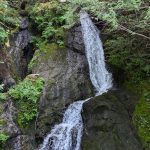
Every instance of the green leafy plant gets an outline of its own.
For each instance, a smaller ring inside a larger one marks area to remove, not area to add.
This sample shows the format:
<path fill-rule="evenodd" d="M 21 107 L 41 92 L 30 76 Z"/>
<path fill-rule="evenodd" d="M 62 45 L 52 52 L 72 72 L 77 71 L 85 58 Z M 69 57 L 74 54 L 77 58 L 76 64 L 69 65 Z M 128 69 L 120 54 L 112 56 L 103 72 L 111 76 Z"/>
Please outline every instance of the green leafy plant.
<path fill-rule="evenodd" d="M 2 148 L 3 144 L 5 144 L 9 137 L 8 135 L 4 133 L 0 133 L 0 148 Z"/>
<path fill-rule="evenodd" d="M 32 18 L 33 23 L 37 25 L 39 33 L 41 34 L 41 37 L 42 39 L 47 41 L 50 40 L 56 41 L 57 40 L 55 36 L 57 33 L 59 28 L 63 25 L 64 25 L 65 21 L 63 17 L 64 10 L 60 3 L 54 0 L 51 0 L 53 1 L 42 3 L 36 3 L 32 9 L 31 8 L 30 15 L 31 20 Z"/>
<path fill-rule="evenodd" d="M 17 116 L 18 123 L 20 126 L 21 127 L 26 127 L 28 126 L 30 122 L 34 120 L 37 114 L 37 110 L 38 100 L 39 100 L 42 88 L 43 88 L 44 82 L 43 78 L 39 77 L 38 78 L 28 79 L 28 78 L 21 82 L 13 88 L 8 91 L 9 95 L 14 99 L 17 106 L 19 110 L 18 117 Z"/>
<path fill-rule="evenodd" d="M 19 22 L 17 9 L 16 11 L 14 8 L 10 7 L 9 2 L 6 0 L 1 0 L 0 3 L 1 4 L 0 7 L 0 45 L 5 44 L 3 43 L 7 40 L 9 33 L 10 29 L 14 29 L 13 28 L 18 26 Z"/>

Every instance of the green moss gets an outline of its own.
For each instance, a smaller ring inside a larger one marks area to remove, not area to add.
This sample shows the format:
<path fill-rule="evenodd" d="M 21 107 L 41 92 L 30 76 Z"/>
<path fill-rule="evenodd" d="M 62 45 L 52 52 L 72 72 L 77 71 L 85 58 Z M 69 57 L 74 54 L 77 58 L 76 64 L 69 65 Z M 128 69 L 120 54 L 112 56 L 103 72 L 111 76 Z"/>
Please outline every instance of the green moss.
<path fill-rule="evenodd" d="M 39 62 L 42 63 L 40 62 L 44 63 L 48 63 L 47 62 L 50 58 L 53 61 L 64 61 L 66 57 L 66 51 L 64 47 L 62 46 L 60 46 L 56 43 L 50 43 L 44 42 L 40 42 L 38 45 L 39 49 L 35 51 L 34 55 L 31 61 L 28 66 L 28 69 L 31 71 L 33 67 L 35 67 Z"/>
<path fill-rule="evenodd" d="M 0 119 L 0 127 L 6 125 L 7 122 L 3 119 Z"/>
<path fill-rule="evenodd" d="M 31 122 L 35 119 L 37 115 L 37 111 L 38 103 L 44 83 L 43 80 L 44 82 L 43 78 L 39 77 L 30 78 L 30 76 L 25 79 L 25 80 L 21 82 L 15 87 L 9 90 L 9 94 L 15 101 L 16 106 L 18 109 L 17 121 L 19 125 L 21 128 L 25 128 L 28 127 Z"/>
<path fill-rule="evenodd" d="M 44 54 L 43 58 L 46 62 L 50 57 L 53 57 L 55 53 L 58 48 L 58 45 L 54 43 L 49 44 L 48 42 L 47 44 L 44 42 L 40 44 L 39 48 L 42 52 Z"/>
<path fill-rule="evenodd" d="M 7 96 L 6 93 L 0 93 L 0 101 L 2 101 L 6 100 Z"/>
<path fill-rule="evenodd" d="M 150 86 L 149 81 L 145 82 L 140 82 L 142 83 L 135 87 L 130 84 L 128 84 L 129 89 L 133 91 L 139 95 L 140 97 L 138 104 L 136 106 L 133 116 L 133 122 L 137 130 L 139 136 L 145 148 L 148 150 L 150 149 Z M 132 88 L 133 87 L 135 88 Z"/>

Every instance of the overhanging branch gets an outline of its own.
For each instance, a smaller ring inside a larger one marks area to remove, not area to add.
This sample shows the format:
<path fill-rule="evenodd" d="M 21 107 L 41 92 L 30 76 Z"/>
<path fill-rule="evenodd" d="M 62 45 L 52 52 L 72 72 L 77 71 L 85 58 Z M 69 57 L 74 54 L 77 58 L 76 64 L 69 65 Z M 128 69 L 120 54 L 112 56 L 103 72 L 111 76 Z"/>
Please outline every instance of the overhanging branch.
<path fill-rule="evenodd" d="M 121 25 L 117 26 L 119 27 L 119 29 L 123 30 L 133 35 L 137 35 L 145 38 L 150 40 L 150 37 L 147 36 L 133 31 Z"/>

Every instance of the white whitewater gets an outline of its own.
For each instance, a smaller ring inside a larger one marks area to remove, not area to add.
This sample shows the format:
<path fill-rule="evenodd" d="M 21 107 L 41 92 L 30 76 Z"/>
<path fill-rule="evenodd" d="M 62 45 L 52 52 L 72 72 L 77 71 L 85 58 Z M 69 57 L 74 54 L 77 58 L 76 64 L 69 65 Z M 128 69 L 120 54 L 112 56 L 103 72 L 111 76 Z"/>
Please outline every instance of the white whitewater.
<path fill-rule="evenodd" d="M 82 27 L 83 36 L 85 45 L 87 58 L 88 60 L 90 73 L 90 77 L 91 81 L 95 88 L 97 93 L 97 95 L 99 95 L 105 92 L 112 87 L 112 77 L 110 73 L 106 70 L 105 63 L 104 52 L 103 48 L 102 43 L 99 36 L 99 32 L 96 27 L 93 23 L 89 16 L 86 12 L 82 13 L 81 12 L 80 19 Z"/>
<path fill-rule="evenodd" d="M 99 95 L 105 92 L 112 87 L 112 79 L 111 75 L 106 69 L 105 64 L 104 53 L 101 40 L 100 40 L 98 31 L 95 26 L 86 12 L 80 14 L 80 19 L 82 28 L 82 32 L 86 50 L 86 54 L 88 61 L 89 65 L 90 77 L 91 81 L 95 88 L 97 93 L 97 95 Z M 44 140 L 44 141 L 40 149 L 41 150 L 80 150 L 81 141 L 83 129 L 83 125 L 81 113 L 83 104 L 86 100 L 82 101 L 75 102 L 68 107 L 64 114 L 62 123 L 54 126 L 54 127 Z"/>
<path fill-rule="evenodd" d="M 81 114 L 82 104 L 83 106 L 84 101 L 77 101 L 79 102 L 74 102 L 74 103 L 70 105 L 64 114 L 63 120 L 61 124 L 57 125 L 55 125 L 50 134 L 46 137 L 42 146 L 40 149 L 41 150 L 78 150 L 80 149 L 81 137 L 83 129 L 83 124 Z"/>

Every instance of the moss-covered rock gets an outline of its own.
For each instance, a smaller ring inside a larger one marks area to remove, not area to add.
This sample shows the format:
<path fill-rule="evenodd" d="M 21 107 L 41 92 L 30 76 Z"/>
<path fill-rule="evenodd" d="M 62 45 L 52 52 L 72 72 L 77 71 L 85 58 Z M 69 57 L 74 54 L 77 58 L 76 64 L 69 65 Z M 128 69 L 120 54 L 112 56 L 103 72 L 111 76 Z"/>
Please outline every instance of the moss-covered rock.
<path fill-rule="evenodd" d="M 117 92 L 117 91 L 113 92 L 109 92 L 100 96 L 93 98 L 89 101 L 85 103 L 83 107 L 83 111 L 82 116 L 83 114 L 84 127 L 84 131 L 82 145 L 82 149 L 85 150 L 142 150 L 141 144 L 135 134 L 134 130 L 132 126 L 132 122 L 127 111 L 122 103 L 122 100 L 118 99 Z"/>
<path fill-rule="evenodd" d="M 138 104 L 136 106 L 134 113 L 133 120 L 134 124 L 137 129 L 138 134 L 145 148 L 145 149 L 149 150 L 150 148 L 150 85 L 148 81 L 146 82 L 144 82 L 139 85 L 136 89 L 136 92 L 137 90 L 140 98 Z"/>

